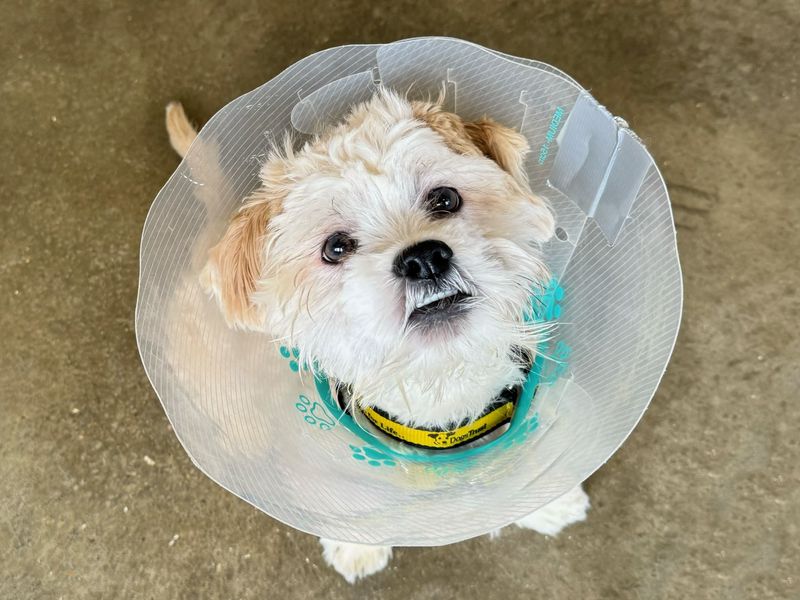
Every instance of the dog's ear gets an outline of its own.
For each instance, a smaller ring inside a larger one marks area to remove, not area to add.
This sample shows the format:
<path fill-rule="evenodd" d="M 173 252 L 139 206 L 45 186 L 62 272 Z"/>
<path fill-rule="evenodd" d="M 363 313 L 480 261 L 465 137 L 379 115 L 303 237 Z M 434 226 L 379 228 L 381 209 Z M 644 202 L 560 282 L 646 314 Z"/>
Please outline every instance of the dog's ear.
<path fill-rule="evenodd" d="M 261 170 L 262 185 L 239 210 L 232 219 L 222 238 L 209 252 L 209 258 L 201 274 L 201 285 L 216 297 L 226 321 L 231 326 L 244 329 L 257 329 L 263 325 L 264 314 L 253 302 L 253 295 L 257 290 L 258 283 L 265 271 L 266 246 L 271 218 L 281 212 L 285 188 L 281 179 L 286 175 L 281 161 L 276 159 L 267 163 Z"/>
<path fill-rule="evenodd" d="M 519 183 L 527 185 L 527 177 L 524 167 L 524 160 L 529 151 L 529 145 L 525 136 L 513 129 L 500 124 L 490 118 L 483 118 L 473 122 L 466 122 L 464 126 L 469 137 L 481 153 L 495 161 L 499 166 L 512 175 Z"/>
<path fill-rule="evenodd" d="M 221 240 L 209 251 L 209 258 L 201 276 L 201 282 L 217 299 L 223 314 L 229 325 L 240 328 L 256 328 L 264 319 L 251 300 L 262 272 L 268 223 L 274 210 L 268 202 L 251 200 L 234 216 Z"/>
<path fill-rule="evenodd" d="M 527 187 L 527 178 L 524 167 L 524 160 L 529 151 L 528 142 L 522 134 L 487 117 L 474 121 L 464 121 L 457 115 L 443 110 L 440 103 L 412 102 L 413 115 L 424 122 L 441 136 L 451 149 L 462 154 L 481 154 L 493 160 L 519 183 Z"/>

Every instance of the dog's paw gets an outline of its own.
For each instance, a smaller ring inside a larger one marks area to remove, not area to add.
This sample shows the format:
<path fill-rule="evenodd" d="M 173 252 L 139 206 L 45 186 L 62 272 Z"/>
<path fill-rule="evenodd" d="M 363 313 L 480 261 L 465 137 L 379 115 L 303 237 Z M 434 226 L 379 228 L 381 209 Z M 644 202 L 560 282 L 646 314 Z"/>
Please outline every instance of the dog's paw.
<path fill-rule="evenodd" d="M 590 504 L 589 498 L 580 485 L 571 491 L 526 517 L 516 522 L 516 526 L 534 530 L 544 535 L 555 536 L 568 525 L 585 520 Z"/>
<path fill-rule="evenodd" d="M 320 542 L 323 548 L 323 556 L 326 562 L 331 566 L 351 584 L 360 578 L 366 577 L 380 571 L 386 567 L 392 555 L 392 548 L 387 546 L 371 546 L 341 542 L 320 538 Z"/>

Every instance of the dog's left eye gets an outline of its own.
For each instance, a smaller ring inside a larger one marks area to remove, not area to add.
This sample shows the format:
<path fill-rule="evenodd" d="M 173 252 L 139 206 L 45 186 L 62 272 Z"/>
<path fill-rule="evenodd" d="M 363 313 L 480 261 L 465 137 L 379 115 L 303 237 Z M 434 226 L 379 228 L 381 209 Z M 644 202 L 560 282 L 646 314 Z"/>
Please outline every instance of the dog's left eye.
<path fill-rule="evenodd" d="M 433 217 L 442 217 L 456 212 L 461 208 L 462 202 L 461 196 L 456 189 L 449 187 L 439 187 L 429 191 L 427 197 L 427 209 Z"/>
<path fill-rule="evenodd" d="M 344 232 L 337 232 L 327 238 L 322 247 L 322 257 L 326 262 L 335 264 L 340 262 L 356 251 L 358 244 L 357 240 L 353 238 L 348 234 Z"/>

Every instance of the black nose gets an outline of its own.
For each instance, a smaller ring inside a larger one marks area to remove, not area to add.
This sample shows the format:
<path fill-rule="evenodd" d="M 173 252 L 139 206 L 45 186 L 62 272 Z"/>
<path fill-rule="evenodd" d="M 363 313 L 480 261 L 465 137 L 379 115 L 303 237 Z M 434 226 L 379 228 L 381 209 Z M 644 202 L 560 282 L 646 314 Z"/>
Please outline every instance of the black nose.
<path fill-rule="evenodd" d="M 451 248 L 443 242 L 438 240 L 426 240 L 413 245 L 403 250 L 395 259 L 393 269 L 398 276 L 414 280 L 430 280 L 438 278 L 447 272 L 450 267 L 450 260 L 453 255 Z"/>

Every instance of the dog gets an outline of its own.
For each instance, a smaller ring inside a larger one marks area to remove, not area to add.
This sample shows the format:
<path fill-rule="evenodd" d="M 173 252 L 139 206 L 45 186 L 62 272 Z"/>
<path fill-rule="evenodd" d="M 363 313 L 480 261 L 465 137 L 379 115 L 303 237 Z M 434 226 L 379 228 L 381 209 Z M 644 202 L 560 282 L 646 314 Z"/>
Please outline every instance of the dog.
<path fill-rule="evenodd" d="M 524 135 L 488 118 L 468 122 L 443 108 L 441 100 L 413 101 L 389 89 L 379 89 L 371 99 L 354 107 L 343 121 L 296 149 L 290 139 L 269 154 L 260 169 L 260 186 L 244 202 L 208 255 L 201 277 L 203 287 L 215 298 L 229 326 L 268 334 L 302 350 L 301 358 L 344 386 L 360 409 L 373 409 L 408 427 L 442 430 L 478 419 L 503 390 L 521 384 L 544 332 L 523 318 L 533 290 L 542 287 L 549 278 L 540 247 L 554 235 L 554 218 L 545 200 L 530 191 L 524 164 L 529 148 Z M 350 583 L 381 570 L 388 564 L 393 549 L 321 539 L 324 559 Z M 516 524 L 552 536 L 586 516 L 590 500 L 580 486 Z M 183 157 L 197 134 L 179 102 L 167 105 L 166 122 L 171 145 Z"/>

